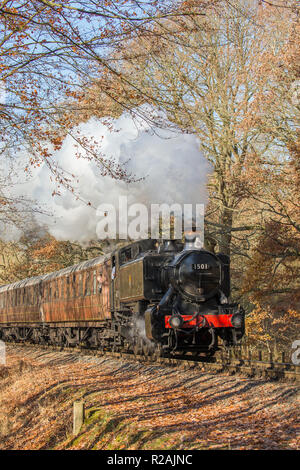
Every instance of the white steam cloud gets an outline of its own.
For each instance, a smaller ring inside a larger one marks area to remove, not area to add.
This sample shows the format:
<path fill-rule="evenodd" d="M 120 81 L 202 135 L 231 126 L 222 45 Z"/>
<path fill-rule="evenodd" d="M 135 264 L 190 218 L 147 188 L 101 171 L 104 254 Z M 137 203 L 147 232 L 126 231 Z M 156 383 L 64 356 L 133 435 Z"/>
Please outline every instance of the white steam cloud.
<path fill-rule="evenodd" d="M 72 184 L 83 200 L 91 202 L 92 206 L 88 206 L 75 198 L 73 194 L 63 190 L 61 196 L 50 197 L 55 187 L 49 176 L 47 166 L 34 170 L 30 183 L 18 185 L 18 191 L 38 201 L 53 213 L 52 217 L 41 215 L 37 217 L 38 223 L 44 224 L 52 235 L 59 239 L 85 242 L 96 238 L 96 225 L 99 220 L 96 216 L 96 208 L 103 203 L 111 203 L 118 207 L 118 199 L 120 195 L 127 195 L 129 204 L 137 202 L 146 204 L 177 203 L 181 204 L 190 203 L 197 204 L 206 203 L 207 196 L 205 186 L 210 168 L 208 163 L 199 150 L 199 144 L 195 136 L 167 131 L 158 131 L 154 134 L 146 123 L 137 125 L 127 113 L 113 122 L 118 132 L 113 132 L 95 118 L 80 126 L 81 132 L 87 136 L 92 136 L 100 142 L 104 154 L 117 160 L 121 163 L 128 161 L 126 168 L 138 178 L 145 177 L 141 182 L 128 183 L 101 176 L 99 171 L 94 163 L 82 158 L 75 158 L 76 150 L 71 136 L 66 139 L 62 148 L 56 155 L 56 160 L 63 169 L 76 176 L 80 180 Z"/>

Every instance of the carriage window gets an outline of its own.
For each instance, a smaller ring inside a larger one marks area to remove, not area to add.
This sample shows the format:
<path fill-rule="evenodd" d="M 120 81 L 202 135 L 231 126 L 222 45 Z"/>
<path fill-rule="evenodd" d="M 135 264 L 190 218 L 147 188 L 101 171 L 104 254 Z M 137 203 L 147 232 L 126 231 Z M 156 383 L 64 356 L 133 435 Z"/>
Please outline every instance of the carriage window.
<path fill-rule="evenodd" d="M 73 294 L 73 298 L 76 298 L 77 294 L 76 296 L 76 276 L 77 275 L 73 274 L 72 279 L 72 284 Z"/>
<path fill-rule="evenodd" d="M 87 296 L 89 296 L 91 294 L 90 283 L 90 273 L 88 270 L 86 273 L 85 287 L 85 291 L 84 295 Z"/>
<path fill-rule="evenodd" d="M 97 289 L 97 276 L 96 271 L 93 271 L 93 293 L 95 296 Z"/>
<path fill-rule="evenodd" d="M 66 297 L 69 298 L 70 296 L 70 279 L 68 276 L 66 279 Z"/>
<path fill-rule="evenodd" d="M 131 260 L 132 258 L 131 248 L 129 248 L 120 253 L 120 263 L 121 265 Z"/>
<path fill-rule="evenodd" d="M 82 296 L 83 294 L 83 283 L 82 274 L 80 274 L 79 277 L 79 296 Z"/>
<path fill-rule="evenodd" d="M 64 293 L 64 278 L 62 277 L 60 281 L 61 285 L 61 297 L 63 300 L 65 296 Z"/>

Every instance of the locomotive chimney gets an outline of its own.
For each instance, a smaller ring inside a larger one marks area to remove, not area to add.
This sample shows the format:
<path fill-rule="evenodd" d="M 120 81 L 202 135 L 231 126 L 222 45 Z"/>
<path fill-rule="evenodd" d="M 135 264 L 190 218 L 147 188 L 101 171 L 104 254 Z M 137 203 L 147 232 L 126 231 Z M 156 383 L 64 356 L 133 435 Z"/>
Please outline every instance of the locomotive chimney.
<path fill-rule="evenodd" d="M 195 231 L 186 231 L 184 235 L 185 239 L 184 247 L 183 250 L 186 251 L 190 250 L 201 249 L 203 248 L 203 244 L 201 240 L 200 233 Z"/>

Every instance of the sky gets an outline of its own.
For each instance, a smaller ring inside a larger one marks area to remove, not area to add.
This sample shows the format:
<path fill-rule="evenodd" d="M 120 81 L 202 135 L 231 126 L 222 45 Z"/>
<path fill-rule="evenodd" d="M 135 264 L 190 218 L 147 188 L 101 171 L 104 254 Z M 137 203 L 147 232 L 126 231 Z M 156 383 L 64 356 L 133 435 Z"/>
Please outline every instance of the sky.
<path fill-rule="evenodd" d="M 36 200 L 50 215 L 36 215 L 37 223 L 45 226 L 48 231 L 58 239 L 85 242 L 97 239 L 96 228 L 99 219 L 96 215 L 96 208 L 103 203 L 113 204 L 117 210 L 119 196 L 127 196 L 129 205 L 137 202 L 146 204 L 177 203 L 182 204 L 191 203 L 206 204 L 207 196 L 205 186 L 210 169 L 207 161 L 200 152 L 196 136 L 156 129 L 155 134 L 146 123 L 136 123 L 129 114 L 124 114 L 114 121 L 114 127 L 118 132 L 111 131 L 98 120 L 92 119 L 79 127 L 83 134 L 102 141 L 101 148 L 107 157 L 112 156 L 121 163 L 127 162 L 126 168 L 143 180 L 133 183 L 114 180 L 107 176 L 103 177 L 95 164 L 83 158 L 79 159 L 75 156 L 76 151 L 71 137 L 67 137 L 60 151 L 54 157 L 65 170 L 76 175 L 80 182 L 73 181 L 74 190 L 83 200 L 91 202 L 92 207 L 77 199 L 72 193 L 60 188 L 61 196 L 51 196 L 55 186 L 50 178 L 49 169 L 45 166 L 32 170 L 32 176 L 28 182 L 16 185 L 14 191 L 17 196 L 21 194 Z M 16 234 L 10 233 L 15 238 Z"/>

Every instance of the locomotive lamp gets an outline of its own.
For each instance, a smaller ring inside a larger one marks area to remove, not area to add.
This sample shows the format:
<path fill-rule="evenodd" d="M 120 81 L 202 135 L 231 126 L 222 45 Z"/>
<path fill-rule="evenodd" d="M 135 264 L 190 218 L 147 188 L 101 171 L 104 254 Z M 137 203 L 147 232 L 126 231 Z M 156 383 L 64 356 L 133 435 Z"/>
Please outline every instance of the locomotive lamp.
<path fill-rule="evenodd" d="M 181 315 L 177 314 L 174 315 L 172 315 L 169 320 L 169 323 L 172 328 L 177 329 L 183 326 L 184 321 Z"/>
<path fill-rule="evenodd" d="M 239 329 L 242 328 L 243 324 L 243 316 L 239 314 L 232 315 L 231 322 L 234 327 L 235 328 Z"/>

